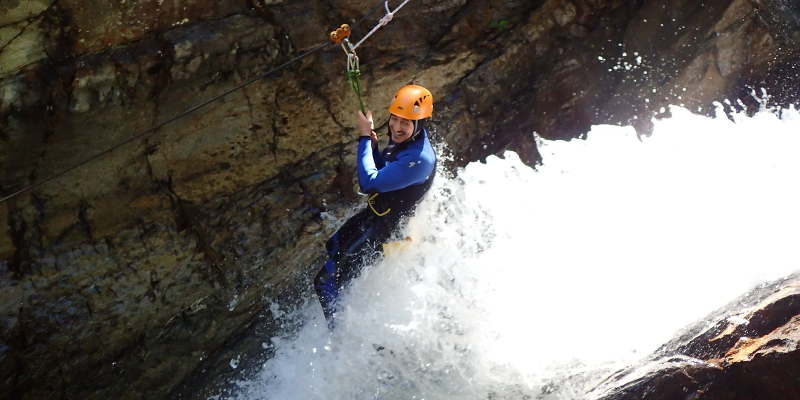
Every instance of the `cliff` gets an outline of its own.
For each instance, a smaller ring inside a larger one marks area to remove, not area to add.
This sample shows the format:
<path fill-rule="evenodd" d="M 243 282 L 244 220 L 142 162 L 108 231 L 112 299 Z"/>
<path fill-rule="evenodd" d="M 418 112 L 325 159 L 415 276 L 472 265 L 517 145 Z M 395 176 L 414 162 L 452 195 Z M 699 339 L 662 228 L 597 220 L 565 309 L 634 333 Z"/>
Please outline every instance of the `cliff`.
<path fill-rule="evenodd" d="M 245 331 L 271 300 L 285 297 L 306 280 L 332 228 L 324 216 L 340 212 L 357 201 L 353 188 L 355 98 L 345 83 L 343 51 L 331 46 L 212 104 L 50 182 L 0 204 L 0 390 L 14 398 L 162 398 L 227 341 Z M 784 82 L 797 77 L 800 43 L 800 6 L 788 0 L 634 0 L 444 1 L 414 0 L 359 50 L 367 104 L 376 111 L 379 125 L 387 121 L 383 109 L 398 86 L 412 81 L 430 88 L 437 99 L 434 126 L 438 140 L 447 143 L 459 164 L 511 148 L 532 164 L 539 158 L 531 133 L 561 139 L 580 137 L 592 123 L 633 124 L 643 135 L 665 104 L 682 104 L 705 113 L 712 101 L 727 98 L 750 101 L 749 88 L 766 88 L 777 103 L 800 99 L 798 88 Z M 1 0 L 0 11 L 0 190 L 5 195 L 76 165 L 322 43 L 331 29 L 347 21 L 359 37 L 382 15 L 382 5 L 362 0 L 142 1 Z"/>

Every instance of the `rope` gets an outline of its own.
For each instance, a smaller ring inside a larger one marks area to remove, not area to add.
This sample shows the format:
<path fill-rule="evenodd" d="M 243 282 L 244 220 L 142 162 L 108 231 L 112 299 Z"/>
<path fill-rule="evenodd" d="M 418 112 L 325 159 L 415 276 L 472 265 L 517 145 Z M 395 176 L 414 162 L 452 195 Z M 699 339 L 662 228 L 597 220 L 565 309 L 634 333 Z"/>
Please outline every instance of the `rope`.
<path fill-rule="evenodd" d="M 343 25 L 330 35 L 332 41 L 337 44 L 341 44 L 342 47 L 347 56 L 347 78 L 350 85 L 358 99 L 361 112 L 366 115 L 366 111 L 363 99 L 360 81 L 361 73 L 359 63 L 359 59 L 356 53 L 356 49 L 379 29 L 392 21 L 394 15 L 411 0 L 406 0 L 393 10 L 389 9 L 389 0 L 383 2 L 386 13 L 371 30 L 354 45 L 350 44 L 349 37 L 351 31 L 349 26 Z"/>
<path fill-rule="evenodd" d="M 358 99 L 361 112 L 366 116 L 366 111 L 362 96 L 362 92 L 360 82 L 360 77 L 361 75 L 360 70 L 348 70 L 347 74 L 349 82 L 353 90 L 356 94 Z"/>
<path fill-rule="evenodd" d="M 195 105 L 189 108 L 185 111 L 161 123 L 154 127 L 132 136 L 96 154 L 73 166 L 59 172 L 39 181 L 24 187 L 0 199 L 1 203 L 25 193 L 61 177 L 74 170 L 92 162 L 110 153 L 127 144 L 137 140 L 151 137 L 155 134 L 163 127 L 179 120 L 230 94 L 254 83 L 259 80 L 263 79 L 276 72 L 285 68 L 295 62 L 325 48 L 331 43 L 324 42 L 317 45 L 308 51 L 260 75 L 234 87 L 210 99 Z"/>
<path fill-rule="evenodd" d="M 151 128 L 130 137 L 66 169 L 31 184 L 0 198 L 0 205 L 8 200 L 28 192 L 65 175 L 108 154 L 129 143 L 155 135 L 160 129 L 189 115 L 230 94 L 265 78 L 274 73 L 279 71 L 296 62 L 327 47 L 330 43 L 322 42 L 306 52 L 260 75 L 234 87 L 216 96 L 189 108 L 183 112 Z M 368 10 L 355 24 L 360 24 L 380 6 L 380 1 Z M 363 113 L 364 107 L 360 92 L 361 90 L 358 80 L 360 73 L 355 78 L 355 88 Z M 384 6 L 389 14 L 388 1 L 384 1 Z M 407 0 L 393 12 L 398 10 L 410 0 Z M 378 29 L 379 25 L 370 32 L 367 37 Z M 360 40 L 359 45 L 367 38 Z M 385 16 L 380 20 L 382 21 L 387 17 Z"/>
<path fill-rule="evenodd" d="M 351 50 L 354 51 L 367 39 L 379 29 L 384 26 L 388 24 L 393 18 L 394 14 L 404 7 L 410 0 L 405 0 L 397 7 L 393 10 L 390 10 L 388 3 L 390 3 L 386 0 L 384 3 L 386 14 L 379 20 L 378 24 L 359 41 L 355 45 L 351 47 Z"/>

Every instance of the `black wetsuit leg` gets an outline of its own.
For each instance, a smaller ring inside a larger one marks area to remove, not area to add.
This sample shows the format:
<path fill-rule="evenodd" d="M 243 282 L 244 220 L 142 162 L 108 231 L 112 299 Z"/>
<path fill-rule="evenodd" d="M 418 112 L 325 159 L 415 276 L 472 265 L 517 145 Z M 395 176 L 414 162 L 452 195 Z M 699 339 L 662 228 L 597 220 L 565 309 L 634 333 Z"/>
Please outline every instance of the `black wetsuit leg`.
<path fill-rule="evenodd" d="M 359 275 L 363 266 L 375 260 L 382 252 L 382 245 L 390 236 L 395 225 L 391 218 L 379 217 L 369 210 L 365 209 L 352 217 L 330 238 L 326 244 L 328 259 L 316 276 L 314 285 L 326 319 L 330 328 L 333 329 L 336 306 L 336 302 L 342 290 L 348 283 Z"/>

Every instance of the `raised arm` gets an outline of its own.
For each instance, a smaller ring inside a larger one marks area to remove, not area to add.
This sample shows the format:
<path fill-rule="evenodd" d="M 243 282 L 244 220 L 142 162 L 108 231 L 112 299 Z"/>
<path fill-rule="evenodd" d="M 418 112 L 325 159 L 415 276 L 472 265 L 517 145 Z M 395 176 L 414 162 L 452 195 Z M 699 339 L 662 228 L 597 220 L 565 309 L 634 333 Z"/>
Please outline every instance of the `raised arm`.
<path fill-rule="evenodd" d="M 433 171 L 435 159 L 433 152 L 429 144 L 400 153 L 396 161 L 388 163 L 381 168 L 377 166 L 373 158 L 370 142 L 367 138 L 361 138 L 359 142 L 358 161 L 358 174 L 361 191 L 366 193 L 379 192 L 388 192 L 423 183 Z"/>

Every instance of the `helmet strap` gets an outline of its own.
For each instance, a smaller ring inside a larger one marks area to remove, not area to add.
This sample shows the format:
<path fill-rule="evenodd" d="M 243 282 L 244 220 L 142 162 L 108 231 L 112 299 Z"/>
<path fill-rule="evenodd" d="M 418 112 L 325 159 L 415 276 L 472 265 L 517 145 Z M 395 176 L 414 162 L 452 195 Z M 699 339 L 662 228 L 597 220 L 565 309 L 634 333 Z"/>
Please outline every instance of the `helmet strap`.
<path fill-rule="evenodd" d="M 419 120 L 414 120 L 414 130 L 412 136 L 410 140 L 415 140 L 420 133 L 422 133 L 425 128 L 427 119 L 423 119 Z"/>
<path fill-rule="evenodd" d="M 419 135 L 425 128 L 427 119 L 422 119 L 420 120 L 412 120 L 413 126 L 412 134 L 411 135 L 407 142 L 410 142 L 416 139 Z M 395 143 L 391 140 L 392 134 L 391 126 L 387 122 L 387 134 L 389 138 L 389 143 L 391 144 Z"/>

